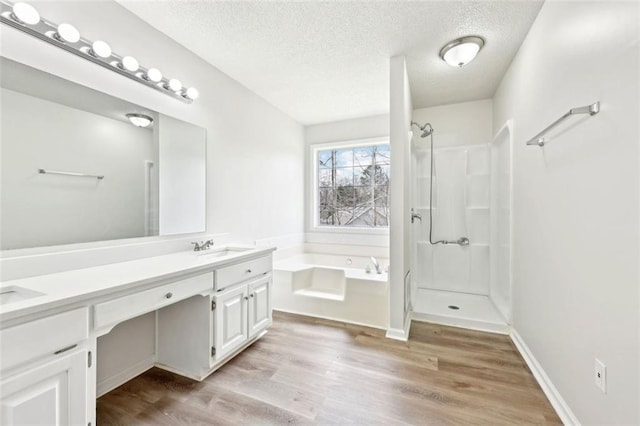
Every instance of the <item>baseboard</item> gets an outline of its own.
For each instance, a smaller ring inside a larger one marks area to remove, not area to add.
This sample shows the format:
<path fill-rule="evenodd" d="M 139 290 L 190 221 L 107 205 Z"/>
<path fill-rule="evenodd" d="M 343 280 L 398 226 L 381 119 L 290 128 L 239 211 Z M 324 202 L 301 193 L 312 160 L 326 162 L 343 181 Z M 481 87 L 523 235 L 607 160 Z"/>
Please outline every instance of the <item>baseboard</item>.
<path fill-rule="evenodd" d="M 408 341 L 410 330 L 412 318 L 412 312 L 408 312 L 405 319 L 405 323 L 403 329 L 391 328 L 387 329 L 386 337 L 391 339 L 403 341 Z"/>
<path fill-rule="evenodd" d="M 278 308 L 273 308 L 273 311 L 275 311 L 297 315 L 305 316 L 309 317 L 323 319 L 342 323 L 346 323 L 366 327 L 384 330 L 388 328 L 368 323 L 364 323 L 340 318 L 323 315 L 318 315 L 314 313 L 304 312 L 286 309 Z"/>
<path fill-rule="evenodd" d="M 96 384 L 96 397 L 98 398 L 130 380 L 146 371 L 154 366 L 154 356 L 151 356 L 140 361 L 124 370 L 119 372 L 115 375 L 108 378 Z"/>
<path fill-rule="evenodd" d="M 484 321 L 438 315 L 413 312 L 412 319 L 416 321 L 456 327 L 486 332 L 509 335 L 511 331 L 511 327 L 509 325 Z"/>
<path fill-rule="evenodd" d="M 580 425 L 579 421 L 553 384 L 520 335 L 514 330 L 512 330 L 510 336 L 514 344 L 518 350 L 536 379 L 545 394 L 561 420 L 566 425 Z"/>

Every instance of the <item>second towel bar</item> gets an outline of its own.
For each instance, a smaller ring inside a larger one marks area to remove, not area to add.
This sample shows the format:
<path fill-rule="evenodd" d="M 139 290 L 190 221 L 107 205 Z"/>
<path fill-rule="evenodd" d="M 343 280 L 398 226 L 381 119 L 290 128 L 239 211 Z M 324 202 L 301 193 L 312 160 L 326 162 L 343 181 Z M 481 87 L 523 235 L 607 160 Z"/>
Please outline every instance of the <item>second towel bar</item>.
<path fill-rule="evenodd" d="M 104 177 L 104 175 L 98 175 L 81 173 L 71 172 L 62 171 L 48 170 L 40 168 L 39 170 L 38 168 L 38 173 L 43 174 L 53 174 L 71 176 L 97 178 L 95 179 L 102 180 Z"/>

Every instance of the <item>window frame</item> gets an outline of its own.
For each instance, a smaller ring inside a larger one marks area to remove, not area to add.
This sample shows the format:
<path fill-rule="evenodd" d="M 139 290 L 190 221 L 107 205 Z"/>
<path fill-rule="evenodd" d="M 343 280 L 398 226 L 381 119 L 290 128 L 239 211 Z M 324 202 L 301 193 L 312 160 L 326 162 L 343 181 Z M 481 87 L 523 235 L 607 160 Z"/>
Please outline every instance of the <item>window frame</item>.
<path fill-rule="evenodd" d="M 319 211 L 318 207 L 319 203 L 318 160 L 318 153 L 325 150 L 334 149 L 356 148 L 361 147 L 384 145 L 390 145 L 390 137 L 376 137 L 378 138 L 362 139 L 325 143 L 311 144 L 309 155 L 309 186 L 310 194 L 308 206 L 309 210 L 310 231 L 315 232 L 364 234 L 385 235 L 389 234 L 389 225 L 385 227 L 342 226 L 321 225 L 319 219 Z M 390 161 L 390 170 L 392 166 Z"/>

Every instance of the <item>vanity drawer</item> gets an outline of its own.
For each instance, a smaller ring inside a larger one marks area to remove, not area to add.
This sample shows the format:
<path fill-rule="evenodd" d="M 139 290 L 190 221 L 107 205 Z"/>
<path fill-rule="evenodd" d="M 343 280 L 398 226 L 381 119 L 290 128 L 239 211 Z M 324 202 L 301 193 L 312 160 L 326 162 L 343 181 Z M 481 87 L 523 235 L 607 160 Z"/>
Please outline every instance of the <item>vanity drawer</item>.
<path fill-rule="evenodd" d="M 260 258 L 221 268 L 215 271 L 216 276 L 215 287 L 214 285 L 215 290 L 219 290 L 240 282 L 271 272 L 272 268 L 272 256 L 268 255 Z"/>
<path fill-rule="evenodd" d="M 17 365 L 51 354 L 79 343 L 88 338 L 89 328 L 89 322 L 88 307 L 74 310 L 32 321 L 5 329 L 0 331 L 0 370 L 5 370 Z"/>
<path fill-rule="evenodd" d="M 95 305 L 94 310 L 94 326 L 96 329 L 123 321 L 145 313 L 150 312 L 203 292 L 210 291 L 212 287 L 213 277 L 213 271 L 205 274 L 178 281 L 151 289 L 135 293 L 105 302 Z"/>

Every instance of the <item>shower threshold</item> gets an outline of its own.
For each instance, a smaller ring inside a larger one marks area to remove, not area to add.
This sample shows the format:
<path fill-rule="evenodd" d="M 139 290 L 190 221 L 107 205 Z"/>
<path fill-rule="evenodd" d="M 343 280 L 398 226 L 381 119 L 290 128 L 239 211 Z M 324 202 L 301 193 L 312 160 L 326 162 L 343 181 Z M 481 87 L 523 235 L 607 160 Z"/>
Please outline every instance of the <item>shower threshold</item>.
<path fill-rule="evenodd" d="M 415 299 L 412 316 L 413 320 L 460 327 L 503 334 L 509 334 L 510 330 L 509 326 L 488 296 L 418 288 Z"/>

